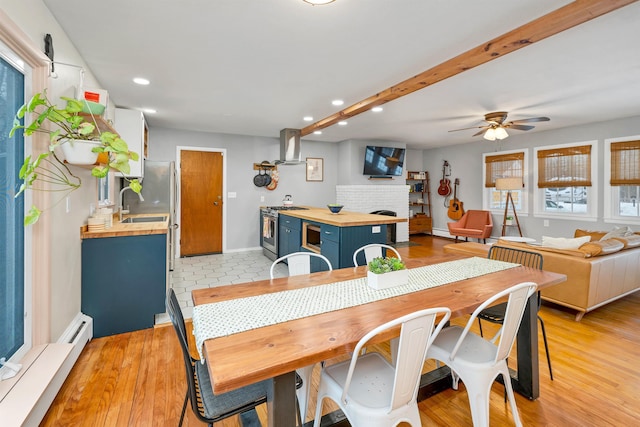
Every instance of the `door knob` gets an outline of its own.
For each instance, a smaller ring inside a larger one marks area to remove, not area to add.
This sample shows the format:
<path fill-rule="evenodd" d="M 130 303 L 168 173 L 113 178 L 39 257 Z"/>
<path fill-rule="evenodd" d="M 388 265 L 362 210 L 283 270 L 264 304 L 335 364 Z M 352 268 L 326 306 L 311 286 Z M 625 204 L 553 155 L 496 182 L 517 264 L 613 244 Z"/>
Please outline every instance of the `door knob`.
<path fill-rule="evenodd" d="M 216 200 L 213 204 L 216 206 L 219 204 Z"/>

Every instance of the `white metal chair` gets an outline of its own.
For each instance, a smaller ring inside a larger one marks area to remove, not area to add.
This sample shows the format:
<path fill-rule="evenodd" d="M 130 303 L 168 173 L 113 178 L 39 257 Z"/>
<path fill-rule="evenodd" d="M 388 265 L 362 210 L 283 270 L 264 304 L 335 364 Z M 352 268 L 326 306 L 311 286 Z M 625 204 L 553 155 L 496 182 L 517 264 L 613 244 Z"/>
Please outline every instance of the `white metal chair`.
<path fill-rule="evenodd" d="M 414 426 L 420 426 L 421 422 L 417 403 L 417 393 L 425 356 L 428 348 L 450 317 L 450 312 L 448 308 L 439 307 L 415 312 L 386 323 L 367 333 L 357 344 L 350 361 L 346 361 L 329 366 L 323 367 L 319 385 L 314 427 L 320 426 L 324 398 L 329 398 L 337 403 L 352 426 L 383 427 L 394 426 L 401 422 L 406 422 Z M 360 352 L 371 339 L 380 333 L 397 326 L 401 324 L 397 364 L 393 365 L 377 352 L 371 352 L 361 355 Z M 437 315 L 444 315 L 438 326 L 434 328 Z"/>
<path fill-rule="evenodd" d="M 365 260 L 365 264 L 367 264 L 374 259 L 380 257 L 384 257 L 383 253 L 383 249 L 389 250 L 393 252 L 396 258 L 402 259 L 400 255 L 396 249 L 391 246 L 384 244 L 372 243 L 374 244 L 368 244 L 361 247 L 354 251 L 353 258 L 353 262 L 355 267 L 359 266 L 357 259 L 360 253 L 364 253 Z M 398 343 L 396 338 L 391 340 L 391 346 L 392 356 L 395 359 Z M 363 354 L 367 351 L 363 348 Z"/>
<path fill-rule="evenodd" d="M 355 251 L 353 255 L 353 262 L 355 267 L 359 266 L 357 258 L 360 252 L 364 252 L 365 260 L 366 265 L 375 258 L 379 257 L 383 257 L 383 248 L 389 251 L 389 250 L 393 252 L 396 258 L 401 259 L 401 257 L 397 250 L 391 246 L 384 244 L 377 244 L 375 243 L 362 246 Z"/>
<path fill-rule="evenodd" d="M 506 360 L 513 346 L 528 299 L 535 292 L 537 285 L 532 282 L 524 282 L 501 292 L 490 298 L 474 311 L 464 328 L 453 326 L 443 329 L 427 351 L 427 358 L 441 361 L 450 367 L 453 379 L 453 388 L 457 389 L 460 378 L 465 383 L 469 400 L 473 423 L 476 427 L 489 425 L 489 395 L 492 384 L 498 376 L 502 375 L 514 419 L 517 426 L 522 426 L 519 416 L 511 383 L 511 379 Z M 470 333 L 470 329 L 479 313 L 494 302 L 508 295 L 508 299 L 500 342 L 496 345 L 474 333 Z"/>
<path fill-rule="evenodd" d="M 489 249 L 488 258 L 491 259 L 500 260 L 520 264 L 527 267 L 535 268 L 543 270 L 543 258 L 541 254 L 534 252 L 494 245 Z M 506 307 L 506 303 L 501 303 L 484 309 L 478 316 L 478 320 L 480 335 L 483 336 L 483 332 L 481 320 L 485 320 L 489 322 L 502 325 L 504 318 L 504 312 Z M 553 373 L 545 327 L 543 320 L 538 313 L 537 317 L 539 321 L 542 334 L 550 377 L 553 381 Z M 541 296 L 538 290 L 538 311 L 541 306 Z M 495 342 L 502 330 L 499 330 L 491 341 Z"/>
<path fill-rule="evenodd" d="M 272 264 L 270 270 L 270 278 L 274 280 L 274 268 L 279 263 L 286 260 L 288 265 L 289 272 L 289 276 L 294 276 L 304 274 L 309 274 L 311 269 L 311 257 L 316 257 L 322 259 L 328 267 L 329 271 L 332 271 L 332 266 L 329 260 L 323 255 L 311 252 L 295 252 L 276 259 Z"/>
<path fill-rule="evenodd" d="M 311 269 L 311 256 L 316 257 L 325 261 L 329 271 L 332 271 L 332 266 L 330 262 L 325 256 L 311 252 L 295 252 L 276 259 L 272 264 L 270 270 L 270 278 L 274 280 L 274 269 L 277 264 L 286 260 L 288 264 L 289 276 L 293 276 L 305 274 L 309 274 Z M 311 390 L 311 378 L 314 366 L 313 364 L 296 370 L 297 374 L 301 377 L 303 385 L 296 390 L 301 419 L 303 424 L 306 418 L 307 407 Z"/>

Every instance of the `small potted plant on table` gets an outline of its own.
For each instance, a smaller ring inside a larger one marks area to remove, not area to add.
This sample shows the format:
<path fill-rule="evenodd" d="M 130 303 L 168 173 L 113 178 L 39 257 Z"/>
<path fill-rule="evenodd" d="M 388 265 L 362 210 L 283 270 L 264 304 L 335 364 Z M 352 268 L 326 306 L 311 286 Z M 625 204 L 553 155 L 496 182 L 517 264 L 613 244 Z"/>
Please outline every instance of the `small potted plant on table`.
<path fill-rule="evenodd" d="M 367 280 L 368 286 L 378 290 L 396 286 L 404 285 L 408 283 L 408 271 L 404 263 L 398 258 L 388 258 L 377 257 L 368 263 Z"/>
<path fill-rule="evenodd" d="M 66 107 L 60 108 L 52 104 L 46 96 L 46 91 L 35 95 L 17 111 L 9 137 L 13 137 L 16 130 L 23 129 L 25 137 L 38 133 L 46 133 L 49 137 L 49 150 L 34 157 L 27 156 L 21 168 L 19 176 L 23 181 L 15 197 L 17 197 L 26 190 L 63 191 L 65 195 L 81 187 L 81 179 L 72 173 L 67 164 L 93 164 L 92 175 L 98 178 L 106 178 L 111 168 L 119 171 L 124 175 L 130 172 L 129 160 L 137 161 L 139 157 L 137 153 L 129 151 L 127 143 L 115 133 L 101 130 L 93 112 L 83 113 L 84 101 L 64 97 L 60 98 L 67 102 Z M 24 221 L 25 226 L 38 222 L 41 212 L 36 206 L 32 206 Z M 128 183 L 134 192 L 139 193 L 143 187 L 136 178 Z M 74 150 L 80 149 L 91 158 L 79 160 Z M 23 120 L 29 112 L 36 115 L 31 123 L 24 125 Z M 55 150 L 59 147 L 64 150 L 67 163 L 59 157 Z M 100 163 L 95 164 L 101 153 L 104 160 Z M 38 181 L 40 185 L 34 186 Z"/>

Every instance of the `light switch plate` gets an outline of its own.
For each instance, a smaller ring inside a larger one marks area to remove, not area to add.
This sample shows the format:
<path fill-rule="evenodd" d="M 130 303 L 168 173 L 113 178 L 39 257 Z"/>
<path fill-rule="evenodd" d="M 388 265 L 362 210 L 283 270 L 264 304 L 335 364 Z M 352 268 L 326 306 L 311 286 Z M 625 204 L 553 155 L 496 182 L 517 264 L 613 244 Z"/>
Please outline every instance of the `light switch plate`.
<path fill-rule="evenodd" d="M 379 226 L 372 226 L 372 233 L 380 233 L 381 231 L 381 227 Z"/>

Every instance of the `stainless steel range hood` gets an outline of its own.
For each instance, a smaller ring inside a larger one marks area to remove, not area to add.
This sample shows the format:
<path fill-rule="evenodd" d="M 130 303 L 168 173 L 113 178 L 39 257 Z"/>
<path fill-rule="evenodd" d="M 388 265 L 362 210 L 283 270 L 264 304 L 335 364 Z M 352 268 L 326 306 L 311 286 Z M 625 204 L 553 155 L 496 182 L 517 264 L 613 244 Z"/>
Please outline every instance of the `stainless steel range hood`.
<path fill-rule="evenodd" d="M 280 159 L 273 162 L 278 165 L 291 165 L 304 164 L 307 162 L 301 160 L 301 131 L 298 129 L 285 128 L 280 131 Z"/>

